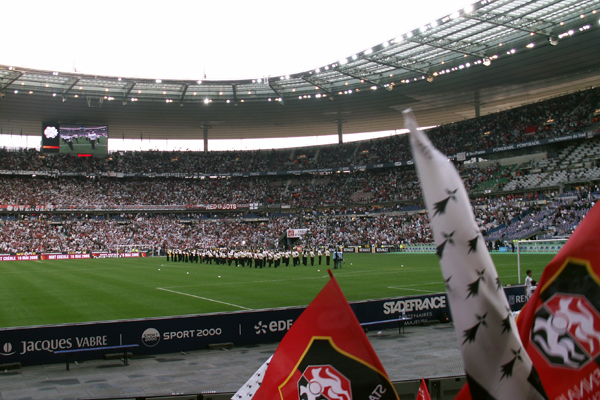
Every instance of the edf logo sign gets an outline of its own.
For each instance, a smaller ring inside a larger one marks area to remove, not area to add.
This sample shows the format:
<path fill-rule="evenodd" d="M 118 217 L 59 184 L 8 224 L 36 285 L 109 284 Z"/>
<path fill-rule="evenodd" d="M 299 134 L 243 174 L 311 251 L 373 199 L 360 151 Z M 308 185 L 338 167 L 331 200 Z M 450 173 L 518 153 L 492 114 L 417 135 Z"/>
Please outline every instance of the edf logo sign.
<path fill-rule="evenodd" d="M 261 319 L 254 327 L 256 335 L 262 334 L 266 334 L 267 331 L 272 332 L 277 332 L 288 331 L 291 327 L 293 323 L 293 319 L 284 320 L 272 321 L 268 323 L 264 323 Z"/>

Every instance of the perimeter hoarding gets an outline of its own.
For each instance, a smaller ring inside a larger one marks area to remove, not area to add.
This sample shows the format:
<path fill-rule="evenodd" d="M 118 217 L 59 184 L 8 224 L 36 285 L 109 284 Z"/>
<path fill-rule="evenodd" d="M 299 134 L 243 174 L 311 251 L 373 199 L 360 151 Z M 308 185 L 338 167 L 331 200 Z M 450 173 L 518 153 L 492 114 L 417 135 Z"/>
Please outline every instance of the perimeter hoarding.
<path fill-rule="evenodd" d="M 53 354 L 58 350 L 70 350 L 134 344 L 140 346 L 131 351 L 136 355 L 147 355 L 206 349 L 210 344 L 232 343 L 236 346 L 276 342 L 281 340 L 305 307 L 289 308 L 214 314 L 118 321 L 11 328 L 0 329 L 0 363 L 19 363 L 24 366 L 65 362 L 64 356 Z M 360 323 L 397 319 L 402 316 L 402 309 L 411 320 L 406 322 L 406 326 L 439 320 L 442 313 L 450 314 L 446 294 L 435 294 L 350 303 Z M 519 310 L 525 302 L 523 285 L 505 289 L 513 310 Z M 72 362 L 102 358 L 106 352 L 84 352 L 71 355 Z M 388 324 L 370 325 L 370 329 L 391 328 Z"/>

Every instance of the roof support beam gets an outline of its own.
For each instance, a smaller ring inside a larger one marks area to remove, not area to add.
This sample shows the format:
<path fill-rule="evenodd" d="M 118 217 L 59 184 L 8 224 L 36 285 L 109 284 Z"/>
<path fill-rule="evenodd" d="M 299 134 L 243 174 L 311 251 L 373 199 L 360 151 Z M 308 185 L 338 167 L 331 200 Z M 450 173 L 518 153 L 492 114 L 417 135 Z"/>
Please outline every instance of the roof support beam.
<path fill-rule="evenodd" d="M 418 64 L 420 61 L 413 60 L 408 58 L 402 59 L 392 56 L 374 56 L 368 57 L 364 57 L 369 60 L 378 64 L 387 66 L 398 69 L 402 69 L 414 72 L 421 74 L 430 74 L 427 70 L 419 68 L 411 67 L 410 65 Z"/>
<path fill-rule="evenodd" d="M 67 89 L 63 91 L 63 94 L 67 95 L 69 91 L 78 83 L 80 79 L 78 78 L 72 78 L 72 81 L 70 85 Z"/>
<path fill-rule="evenodd" d="M 469 48 L 474 47 L 474 44 L 461 42 L 462 41 L 451 41 L 447 39 L 442 38 L 413 36 L 413 37 L 404 39 L 406 41 L 423 45 L 425 45 L 436 48 L 450 51 L 456 53 L 462 54 L 466 54 L 474 57 L 483 58 L 486 56 L 482 53 L 477 52 L 473 51 L 470 51 Z M 482 45 L 477 46 L 484 48 L 486 47 Z"/>
<path fill-rule="evenodd" d="M 501 26 L 525 32 L 529 32 L 549 37 L 551 36 L 550 31 L 555 25 L 547 21 L 530 19 L 522 17 L 518 17 L 514 18 L 509 15 L 499 14 L 489 12 L 487 13 L 476 13 L 469 15 L 465 15 L 465 18 L 473 19 L 481 22 L 485 22 L 497 26 Z"/>
<path fill-rule="evenodd" d="M 232 85 L 233 97 L 234 106 L 236 106 L 238 105 L 237 96 L 237 90 L 236 85 Z"/>
<path fill-rule="evenodd" d="M 277 95 L 279 97 L 282 99 L 283 99 L 283 90 L 279 85 L 275 83 L 269 82 L 269 86 Z"/>
<path fill-rule="evenodd" d="M 183 101 L 184 99 L 189 86 L 188 84 L 183 84 L 182 88 L 182 92 L 179 99 L 180 106 L 183 106 Z"/>
<path fill-rule="evenodd" d="M 11 78 L 10 77 L 8 82 L 0 88 L 0 92 L 2 91 L 13 83 L 20 78 L 23 74 L 22 72 L 14 72 L 14 74 Z"/>
<path fill-rule="evenodd" d="M 322 90 L 330 96 L 334 96 L 334 94 L 331 90 L 331 83 L 323 79 L 321 79 L 315 76 L 309 75 L 305 75 L 300 78 L 305 81 L 310 83 Z"/>
<path fill-rule="evenodd" d="M 123 96 L 123 101 L 126 101 L 127 98 L 130 94 L 134 87 L 135 87 L 136 83 L 137 82 L 134 81 L 127 83 L 124 89 L 125 89 L 125 92 Z"/>
<path fill-rule="evenodd" d="M 368 83 L 372 85 L 389 91 L 392 90 L 388 87 L 385 87 L 379 83 L 381 79 L 381 75 L 378 80 L 369 79 L 366 71 L 357 69 L 348 69 L 338 68 L 337 70 L 342 74 Z"/>

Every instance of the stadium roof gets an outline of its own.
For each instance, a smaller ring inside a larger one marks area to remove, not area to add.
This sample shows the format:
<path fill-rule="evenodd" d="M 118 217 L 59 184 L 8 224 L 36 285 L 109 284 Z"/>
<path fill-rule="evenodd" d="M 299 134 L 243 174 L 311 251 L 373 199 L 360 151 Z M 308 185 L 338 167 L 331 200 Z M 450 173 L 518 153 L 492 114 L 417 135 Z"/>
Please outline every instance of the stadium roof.
<path fill-rule="evenodd" d="M 201 138 L 202 126 L 210 125 L 210 138 L 238 138 L 335 134 L 339 131 L 335 121 L 343 121 L 343 133 L 368 132 L 402 128 L 401 110 L 412 106 L 422 126 L 447 123 L 474 117 L 477 109 L 482 115 L 564 93 L 598 85 L 600 77 L 600 14 L 596 12 L 599 0 L 482 0 L 460 11 L 431 22 L 424 26 L 320 68 L 282 76 L 249 80 L 209 81 L 159 80 L 124 78 L 36 70 L 0 65 L 0 123 L 20 123 L 26 134 L 39 135 L 39 126 L 26 121 L 56 120 L 73 123 L 108 123 L 111 127 L 111 134 L 135 139 L 141 133 L 156 139 L 180 139 Z"/>

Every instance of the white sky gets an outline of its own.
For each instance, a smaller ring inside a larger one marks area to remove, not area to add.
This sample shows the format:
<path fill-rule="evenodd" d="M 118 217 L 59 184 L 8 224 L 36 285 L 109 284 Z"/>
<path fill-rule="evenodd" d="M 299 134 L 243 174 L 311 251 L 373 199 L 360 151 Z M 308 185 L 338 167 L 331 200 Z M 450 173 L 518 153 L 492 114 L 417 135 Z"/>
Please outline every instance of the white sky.
<path fill-rule="evenodd" d="M 319 67 L 396 37 L 474 2 L 466 0 L 426 0 L 422 1 L 390 0 L 353 1 L 349 0 L 307 0 L 297 1 L 252 0 L 188 1 L 172 0 L 167 2 L 128 0 L 78 1 L 68 0 L 34 0 L 25 2 L 7 1 L 2 4 L 2 29 L 4 37 L 0 54 L 0 64 L 68 72 L 76 68 L 78 72 L 114 76 L 172 79 L 203 79 L 205 70 L 208 79 L 238 79 L 291 74 Z"/>
<path fill-rule="evenodd" d="M 159 2 L 132 0 L 75 1 L 71 0 L 33 0 L 24 2 L 8 1 L 2 4 L 2 30 L 4 37 L 0 54 L 0 64 L 48 70 L 113 76 L 161 79 L 190 79 L 194 80 L 249 79 L 298 73 L 331 63 L 393 38 L 471 4 L 474 0 L 427 0 L 419 1 L 397 0 L 305 0 L 296 2 L 276 0 L 196 0 Z M 250 149 L 256 145 L 234 144 L 235 148 Z M 324 137 L 311 144 L 324 144 Z M 209 144 L 212 151 L 217 149 Z"/>

